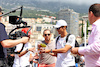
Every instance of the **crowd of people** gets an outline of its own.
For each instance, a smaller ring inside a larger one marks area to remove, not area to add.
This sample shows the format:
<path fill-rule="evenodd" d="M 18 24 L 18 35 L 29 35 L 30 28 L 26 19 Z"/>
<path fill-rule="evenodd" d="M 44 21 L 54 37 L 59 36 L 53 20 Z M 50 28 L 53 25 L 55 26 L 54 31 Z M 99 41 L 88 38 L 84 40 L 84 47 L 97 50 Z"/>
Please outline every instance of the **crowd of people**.
<path fill-rule="evenodd" d="M 75 63 L 75 58 L 73 54 L 79 55 L 83 60 L 84 63 L 85 61 L 85 67 L 100 67 L 100 36 L 99 37 L 100 33 L 99 34 L 100 30 L 99 26 L 100 22 L 100 4 L 98 3 L 91 5 L 88 12 L 88 16 L 89 20 L 91 25 L 92 23 L 92 31 L 88 41 L 88 45 L 85 47 L 75 47 L 75 39 L 76 39 L 74 35 L 72 34 L 71 33 L 69 37 L 69 34 L 66 29 L 67 29 L 67 22 L 64 20 L 58 20 L 55 26 L 56 30 L 59 34 L 55 39 L 55 41 L 52 41 L 51 38 L 52 34 L 50 30 L 49 29 L 45 29 L 43 32 L 43 34 L 44 40 L 38 43 L 38 49 L 37 53 L 35 47 L 32 47 L 30 43 L 29 42 L 29 36 L 27 37 L 22 37 L 21 39 L 13 40 L 9 39 L 5 30 L 5 28 L 4 24 L 0 23 L 0 67 L 8 67 L 7 60 L 6 61 L 7 56 L 7 52 L 6 48 L 10 48 L 16 46 L 16 47 L 15 51 L 18 52 L 21 50 L 22 46 L 22 44 L 25 44 L 21 53 L 20 51 L 20 54 L 16 54 L 12 55 L 16 58 L 14 58 L 14 62 L 12 66 L 10 67 L 31 67 L 30 62 L 34 62 L 32 63 L 37 64 L 37 67 L 78 67 Z M 36 53 L 34 57 L 33 55 L 30 59 L 30 54 L 33 54 L 31 53 Z M 44 47 L 40 45 L 42 43 L 46 45 L 45 47 Z M 0 7 L 0 14 L 2 14 L 2 10 Z M 66 38 L 68 39 L 66 42 Z M 22 32 L 26 33 L 23 31 L 22 31 Z M 0 19 L 1 21 L 1 16 Z M 34 60 L 35 59 L 37 60 Z"/>

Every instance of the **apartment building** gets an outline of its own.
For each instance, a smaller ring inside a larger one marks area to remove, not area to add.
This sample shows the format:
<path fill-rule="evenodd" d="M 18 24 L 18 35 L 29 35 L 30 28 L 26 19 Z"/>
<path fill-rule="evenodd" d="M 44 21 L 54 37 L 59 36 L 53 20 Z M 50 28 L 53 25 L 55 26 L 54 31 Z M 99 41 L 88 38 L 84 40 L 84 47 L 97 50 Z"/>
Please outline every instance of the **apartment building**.
<path fill-rule="evenodd" d="M 79 36 L 79 13 L 73 11 L 73 9 L 70 9 L 66 8 L 68 9 L 63 9 L 58 12 L 58 19 L 62 19 L 66 21 L 68 25 L 67 31 L 70 33 L 76 35 L 74 36 Z"/>

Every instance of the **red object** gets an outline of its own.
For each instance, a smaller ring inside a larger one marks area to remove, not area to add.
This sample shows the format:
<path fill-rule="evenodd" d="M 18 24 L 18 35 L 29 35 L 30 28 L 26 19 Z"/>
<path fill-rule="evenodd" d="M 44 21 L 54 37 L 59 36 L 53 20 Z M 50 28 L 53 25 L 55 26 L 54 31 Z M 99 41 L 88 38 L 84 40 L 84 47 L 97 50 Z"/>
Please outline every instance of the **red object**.
<path fill-rule="evenodd" d="M 45 64 L 38 64 L 38 67 L 55 67 L 55 63 L 49 65 Z"/>
<path fill-rule="evenodd" d="M 26 34 L 27 34 L 27 30 L 28 32 L 29 28 L 23 28 L 22 31 L 23 32 Z M 29 31 L 28 34 L 29 35 L 33 34 Z"/>

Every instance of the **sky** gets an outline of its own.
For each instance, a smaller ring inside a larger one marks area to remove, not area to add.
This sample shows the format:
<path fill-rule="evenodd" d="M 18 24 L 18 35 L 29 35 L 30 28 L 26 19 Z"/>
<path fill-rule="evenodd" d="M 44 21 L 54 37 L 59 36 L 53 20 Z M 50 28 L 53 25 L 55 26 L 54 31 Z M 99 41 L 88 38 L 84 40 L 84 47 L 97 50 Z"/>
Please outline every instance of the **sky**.
<path fill-rule="evenodd" d="M 100 0 L 40 0 L 43 1 L 47 1 L 58 2 L 56 1 L 67 3 L 75 4 L 79 5 L 83 4 L 86 5 L 90 5 L 96 3 L 100 3 Z"/>

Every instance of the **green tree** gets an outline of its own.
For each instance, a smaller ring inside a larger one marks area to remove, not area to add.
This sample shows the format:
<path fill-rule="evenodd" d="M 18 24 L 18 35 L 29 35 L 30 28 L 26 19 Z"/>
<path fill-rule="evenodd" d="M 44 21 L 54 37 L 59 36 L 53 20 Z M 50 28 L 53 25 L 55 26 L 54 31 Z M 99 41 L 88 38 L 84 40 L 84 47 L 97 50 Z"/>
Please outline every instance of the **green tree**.
<path fill-rule="evenodd" d="M 87 31 L 87 34 L 88 36 L 88 32 L 89 22 L 87 19 L 87 29 L 86 27 Z"/>
<path fill-rule="evenodd" d="M 82 22 L 82 32 L 81 37 L 83 38 L 84 37 L 83 26 L 83 19 Z"/>

